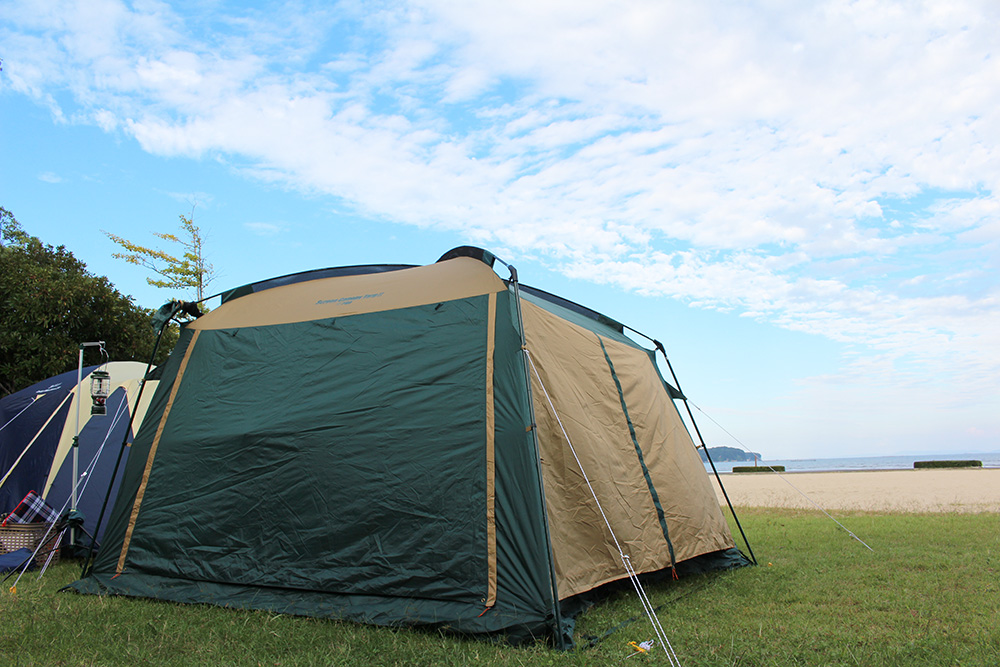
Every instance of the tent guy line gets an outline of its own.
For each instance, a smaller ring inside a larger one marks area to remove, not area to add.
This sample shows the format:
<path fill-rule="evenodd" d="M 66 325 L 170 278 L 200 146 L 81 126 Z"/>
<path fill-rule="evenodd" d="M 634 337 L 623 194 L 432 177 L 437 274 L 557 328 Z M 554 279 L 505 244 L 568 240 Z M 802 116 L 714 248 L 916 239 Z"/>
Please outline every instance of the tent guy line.
<path fill-rule="evenodd" d="M 39 393 L 23 408 L 9 420 L 0 427 L 0 431 L 2 431 L 36 403 L 45 394 Z M 4 479 L 9 475 L 9 471 L 5 474 Z M 0 480 L 1 485 L 4 480 Z"/>
<path fill-rule="evenodd" d="M 105 525 L 103 521 L 95 522 L 104 492 L 115 493 L 120 477 L 111 477 L 107 443 L 120 437 L 126 442 L 130 441 L 133 426 L 138 427 L 148 403 L 145 397 L 139 400 L 135 389 L 148 372 L 145 363 L 113 361 L 105 365 L 86 368 L 86 377 L 78 381 L 78 370 L 69 371 L 45 380 L 0 399 L 0 421 L 6 424 L 0 435 L 0 509 L 7 511 L 23 499 L 29 491 L 34 491 L 52 507 L 59 508 L 70 494 L 74 485 L 88 490 L 79 496 L 77 508 L 85 519 L 84 530 L 99 539 Z M 101 369 L 108 374 L 112 389 L 105 400 L 107 414 L 92 414 L 89 408 L 77 428 L 74 418 L 75 402 L 90 402 L 92 373 Z M 79 455 L 76 475 L 71 470 L 71 459 L 74 451 Z M 122 410 L 129 410 L 128 427 L 123 418 Z"/>
<path fill-rule="evenodd" d="M 0 488 L 13 473 L 23 458 L 28 452 L 55 417 L 64 404 L 72 398 L 73 394 L 69 392 L 62 400 L 42 426 L 36 433 L 32 439 L 25 447 L 6 473 L 0 480 Z M 28 406 L 34 405 L 38 398 L 37 395 Z M 25 410 L 22 410 L 18 415 L 22 414 Z"/>
<path fill-rule="evenodd" d="M 76 480 L 78 500 L 82 498 L 92 477 L 92 473 L 102 453 L 107 442 L 129 403 L 126 391 L 119 403 L 112 421 L 98 450 Z M 37 543 L 33 551 L 23 564 L 10 590 L 15 591 L 18 584 L 31 565 L 37 555 L 49 542 L 49 538 L 53 531 L 58 526 L 59 522 L 48 525 L 47 529 Z M 61 541 L 69 527 L 68 523 L 60 528 L 54 547 L 49 553 L 38 575 L 38 580 L 42 577 L 51 563 L 56 549 L 60 548 Z M 63 517 L 73 498 L 68 497 L 57 512 L 58 516 Z"/>
<path fill-rule="evenodd" d="M 874 549 L 834 517 L 825 509 L 816 502 L 803 491 L 797 487 L 776 469 L 769 466 L 763 466 L 776 475 L 804 498 L 841 528 L 849 535 L 874 553 Z M 742 442 L 726 429 L 722 425 L 696 404 L 691 401 L 690 402 L 694 407 L 728 435 L 744 449 L 747 453 L 754 454 Z"/>
<path fill-rule="evenodd" d="M 680 663 L 655 611 L 631 563 L 629 556 L 625 554 L 586 471 L 566 430 L 540 375 L 529 350 L 525 348 L 524 353 L 538 382 L 544 393 L 546 401 L 577 464 L 589 490 L 615 544 L 625 570 L 638 595 L 644 610 L 658 638 L 665 647 L 670 664 L 680 667 Z M 676 576 L 676 568 L 673 564 L 674 576 Z"/>

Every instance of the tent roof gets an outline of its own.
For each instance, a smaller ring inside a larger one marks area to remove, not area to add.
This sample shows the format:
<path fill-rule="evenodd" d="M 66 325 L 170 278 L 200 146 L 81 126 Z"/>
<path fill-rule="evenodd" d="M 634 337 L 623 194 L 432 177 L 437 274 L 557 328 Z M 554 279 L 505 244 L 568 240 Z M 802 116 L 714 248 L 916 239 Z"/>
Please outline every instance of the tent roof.
<path fill-rule="evenodd" d="M 227 291 L 220 294 L 222 303 L 251 294 L 278 287 L 309 281 L 343 276 L 362 275 L 395 271 L 414 267 L 417 265 L 391 264 L 379 264 L 377 265 L 358 265 L 317 269 L 294 273 L 247 284 Z"/>
<path fill-rule="evenodd" d="M 253 294 L 276 288 L 305 282 L 352 276 L 369 276 L 373 274 L 382 274 L 411 269 L 420 268 L 420 265 L 400 264 L 372 264 L 322 268 L 294 273 L 250 283 L 221 293 L 222 303 Z M 519 286 L 522 291 L 536 298 L 558 306 L 567 311 L 599 323 L 621 334 L 625 327 L 619 322 L 592 309 L 546 291 L 520 283 Z M 437 264 L 461 257 L 475 258 L 493 269 L 496 257 L 488 251 L 470 246 L 462 246 L 450 250 L 439 258 Z"/>
<path fill-rule="evenodd" d="M 487 265 L 468 257 L 459 257 L 453 260 L 423 266 L 405 267 L 389 271 L 359 272 L 307 280 L 263 289 L 229 301 L 226 308 L 219 308 L 190 323 L 188 327 L 195 330 L 226 329 L 249 326 L 263 326 L 304 322 L 425 305 L 503 291 L 507 285 Z"/>

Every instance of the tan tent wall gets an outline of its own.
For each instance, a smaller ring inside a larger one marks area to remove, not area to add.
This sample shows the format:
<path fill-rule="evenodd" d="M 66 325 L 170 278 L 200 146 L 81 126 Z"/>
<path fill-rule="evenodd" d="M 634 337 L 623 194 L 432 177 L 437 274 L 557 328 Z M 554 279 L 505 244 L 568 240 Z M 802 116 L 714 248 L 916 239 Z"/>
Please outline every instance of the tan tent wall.
<path fill-rule="evenodd" d="M 531 380 L 553 553 L 560 598 L 566 598 L 627 576 L 617 549 L 563 433 L 568 435 L 624 553 L 638 572 L 656 571 L 671 566 L 670 554 L 649 488 L 641 468 L 615 381 L 605 355 L 606 350 L 622 383 L 622 390 L 632 415 L 636 436 L 664 510 L 676 558 L 680 560 L 734 546 L 732 539 L 699 457 L 646 352 L 596 334 L 522 299 L 527 348 L 532 361 Z"/>
<path fill-rule="evenodd" d="M 680 561 L 734 546 L 734 542 L 708 475 L 688 431 L 645 350 L 637 349 L 609 339 L 602 339 L 622 387 L 622 391 L 631 416 L 637 440 L 643 452 L 644 460 L 657 489 L 675 552 L 676 561 Z"/>

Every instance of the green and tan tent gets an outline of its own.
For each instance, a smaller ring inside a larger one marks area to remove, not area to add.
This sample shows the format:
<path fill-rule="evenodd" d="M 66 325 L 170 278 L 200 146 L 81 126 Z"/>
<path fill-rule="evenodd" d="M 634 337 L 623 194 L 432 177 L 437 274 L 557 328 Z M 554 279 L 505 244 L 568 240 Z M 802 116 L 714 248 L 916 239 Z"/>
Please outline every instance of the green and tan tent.
<path fill-rule="evenodd" d="M 489 252 L 461 247 L 428 266 L 365 266 L 325 270 L 267 281 L 229 292 L 218 308 L 187 325 L 167 364 L 133 449 L 100 552 L 75 589 L 87 593 L 128 595 L 387 624 L 436 624 L 464 632 L 495 632 L 514 638 L 548 636 L 565 646 L 571 641 L 571 613 L 581 596 L 628 577 L 622 556 L 638 574 L 669 572 L 692 563 L 745 563 L 734 543 L 705 469 L 672 399 L 680 394 L 662 379 L 652 353 L 626 335 L 621 324 L 563 299 L 498 276 Z"/>

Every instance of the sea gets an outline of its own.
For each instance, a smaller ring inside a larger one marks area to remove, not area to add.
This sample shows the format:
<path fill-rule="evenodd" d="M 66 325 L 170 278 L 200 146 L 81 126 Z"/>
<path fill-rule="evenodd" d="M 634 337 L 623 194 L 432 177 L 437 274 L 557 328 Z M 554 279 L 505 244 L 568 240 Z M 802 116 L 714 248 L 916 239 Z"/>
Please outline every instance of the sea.
<path fill-rule="evenodd" d="M 1000 468 L 1000 452 L 993 453 L 925 454 L 867 457 L 823 458 L 801 459 L 757 459 L 757 466 L 780 465 L 785 467 L 785 472 L 865 471 L 870 470 L 892 470 L 913 469 L 915 461 L 946 460 L 980 460 L 984 468 Z M 715 466 L 719 473 L 731 473 L 734 466 L 754 466 L 754 461 L 715 461 Z M 706 461 L 705 468 L 711 473 L 711 466 Z"/>

